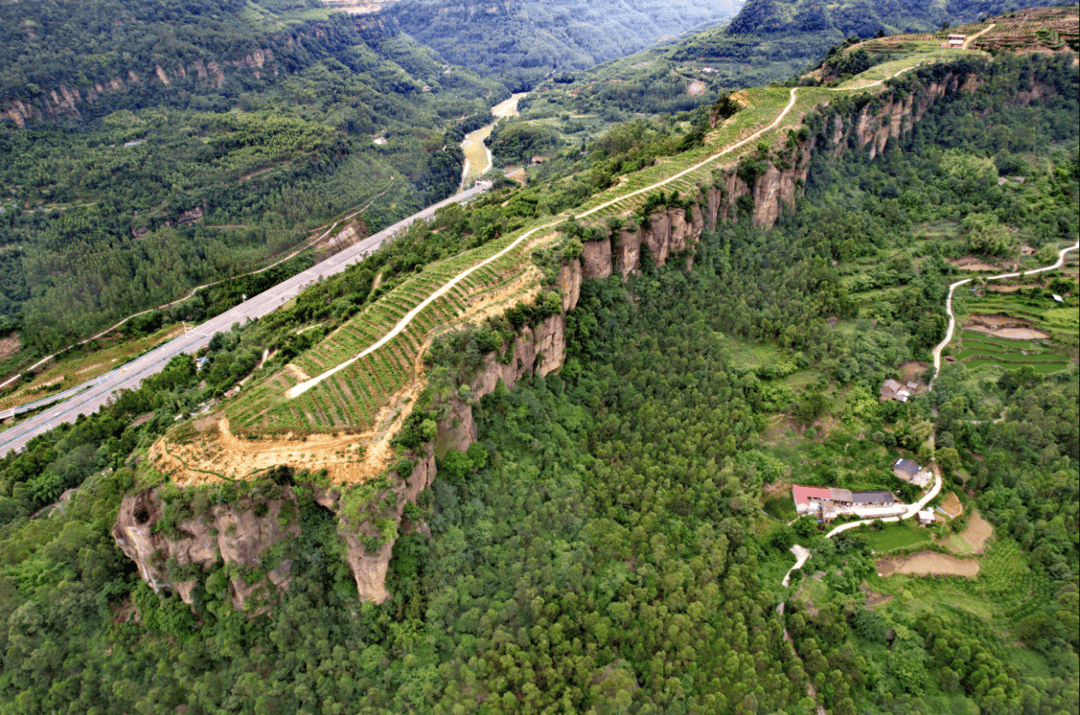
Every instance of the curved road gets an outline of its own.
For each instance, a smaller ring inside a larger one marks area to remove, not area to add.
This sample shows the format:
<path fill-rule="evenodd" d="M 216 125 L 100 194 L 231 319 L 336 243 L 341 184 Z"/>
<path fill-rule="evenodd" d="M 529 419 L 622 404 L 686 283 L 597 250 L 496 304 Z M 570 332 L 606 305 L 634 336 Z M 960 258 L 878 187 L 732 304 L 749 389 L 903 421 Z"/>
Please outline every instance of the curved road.
<path fill-rule="evenodd" d="M 944 339 L 932 350 L 935 374 L 935 380 L 940 369 L 941 353 L 944 348 L 953 338 L 955 327 L 955 316 L 952 309 L 952 297 L 956 288 L 971 282 L 975 278 L 967 278 L 951 284 L 946 302 L 946 307 L 949 318 L 948 328 Z M 1064 264 L 1066 254 L 1080 248 L 1080 240 L 1072 246 L 1060 250 L 1058 259 L 1054 264 L 1031 270 L 1001 274 L 984 279 L 986 280 L 1000 280 L 1056 270 Z M 942 483 L 939 471 L 935 465 L 935 480 L 933 488 L 917 503 L 908 507 L 903 516 L 880 519 L 884 522 L 895 522 L 912 517 L 934 498 L 940 491 Z M 836 534 L 860 526 L 869 524 L 874 520 L 863 520 L 840 525 L 826 534 L 827 539 Z M 931 380 L 928 390 L 932 390 L 934 380 Z"/>
<path fill-rule="evenodd" d="M 333 275 L 358 262 L 418 219 L 430 219 L 439 208 L 455 202 L 462 203 L 491 188 L 489 182 L 478 182 L 477 186 L 431 206 L 351 246 L 316 265 L 249 299 L 237 306 L 136 359 L 101 376 L 62 393 L 0 413 L 1 420 L 57 400 L 65 400 L 30 419 L 0 433 L 0 456 L 23 449 L 30 439 L 64 422 L 72 423 L 80 415 L 92 414 L 110 401 L 114 392 L 123 389 L 136 389 L 143 379 L 161 371 L 171 358 L 182 353 L 191 354 L 208 344 L 214 333 L 229 330 L 234 323 L 241 323 L 268 315 L 322 277 Z"/>
<path fill-rule="evenodd" d="M 933 383 L 940 371 L 941 357 L 941 352 L 953 338 L 955 327 L 955 316 L 952 309 L 952 300 L 955 289 L 972 281 L 975 278 L 968 278 L 952 283 L 950 287 L 946 302 L 946 308 L 949 319 L 946 335 L 942 342 L 933 348 L 934 379 L 930 381 L 929 389 L 933 390 Z M 1058 260 L 1052 265 L 1026 271 L 1007 273 L 985 278 L 985 280 L 999 280 L 1044 272 L 1059 269 L 1063 264 L 1067 253 L 1080 248 L 1080 240 L 1072 246 L 1060 250 Z"/>

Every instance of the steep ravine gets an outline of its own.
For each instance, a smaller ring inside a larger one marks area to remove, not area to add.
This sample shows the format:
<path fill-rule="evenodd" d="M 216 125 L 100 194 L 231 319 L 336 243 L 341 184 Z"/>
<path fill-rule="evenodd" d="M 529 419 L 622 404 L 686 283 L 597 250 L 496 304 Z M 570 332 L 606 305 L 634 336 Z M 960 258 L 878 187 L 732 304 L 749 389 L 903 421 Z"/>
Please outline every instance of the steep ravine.
<path fill-rule="evenodd" d="M 181 93 L 195 89 L 221 89 L 234 77 L 233 82 L 239 81 L 239 73 L 247 73 L 256 79 L 299 71 L 304 65 L 303 57 L 320 52 L 324 48 L 343 48 L 367 38 L 377 38 L 385 34 L 396 34 L 399 30 L 394 20 L 380 16 L 354 16 L 349 30 L 316 24 L 294 31 L 285 31 L 263 39 L 264 45 L 251 50 L 242 56 L 216 57 L 207 52 L 204 57 L 183 63 L 171 63 L 164 59 L 158 64 L 132 68 L 119 75 L 88 80 L 82 76 L 59 82 L 55 87 L 45 88 L 32 97 L 10 97 L 0 99 L 0 121 L 6 118 L 22 129 L 35 122 L 76 118 L 80 117 L 105 95 L 139 90 L 171 88 L 175 92 Z"/>
<path fill-rule="evenodd" d="M 646 219 L 623 227 L 605 240 L 585 242 L 578 256 L 562 263 L 555 278 L 561 297 L 561 311 L 520 331 L 511 343 L 484 357 L 482 366 L 467 382 L 472 401 L 452 400 L 446 417 L 438 423 L 436 439 L 413 458 L 411 471 L 406 478 L 393 471 L 358 504 L 350 504 L 350 496 L 332 488 L 316 492 L 317 502 L 337 513 L 339 534 L 361 598 L 380 603 L 390 596 L 385 583 L 396 537 L 407 503 L 416 501 L 436 478 L 435 452 L 464 451 L 478 438 L 471 405 L 496 389 L 500 382 L 508 388 L 530 372 L 545 375 L 563 367 L 566 351 L 566 315 L 576 308 L 583 280 L 630 274 L 639 268 L 644 249 L 658 266 L 672 259 L 682 260 L 689 271 L 696 241 L 706 229 L 744 213 L 760 226 L 772 226 L 786 207 L 792 207 L 808 175 L 810 160 L 816 150 L 834 158 L 847 148 L 866 152 L 871 158 L 881 152 L 888 140 L 909 131 L 933 103 L 953 92 L 976 90 L 979 82 L 949 74 L 933 82 L 918 84 L 908 93 L 896 90 L 857 102 L 852 111 L 826 117 L 827 128 L 815 138 L 793 139 L 785 151 L 759 159 L 750 184 L 739 175 L 749 176 L 733 167 L 715 175 L 712 185 L 700 188 L 698 195 L 672 201 L 680 205 L 656 208 Z M 155 588 L 174 588 L 183 596 L 192 588 L 188 580 L 169 583 L 160 564 L 170 560 L 185 563 L 206 563 L 214 549 L 204 543 L 208 538 L 182 523 L 179 530 L 191 533 L 179 540 L 150 532 L 161 509 L 156 490 L 125 498 L 113 533 L 122 549 L 138 563 L 141 576 Z M 229 507 L 217 506 L 212 511 L 213 522 L 233 520 L 247 556 L 235 558 L 242 565 L 255 564 L 262 553 L 287 535 L 229 515 Z M 250 589 L 263 588 L 262 595 L 287 585 L 287 572 L 268 575 L 265 583 L 245 586 Z M 219 529 L 217 551 L 229 562 L 230 545 L 222 543 Z M 234 603 L 242 606 L 244 598 L 239 584 L 233 584 Z M 1028 104 L 1039 91 L 1018 94 L 1018 103 Z M 150 515 L 149 521 L 140 521 L 139 514 Z"/>

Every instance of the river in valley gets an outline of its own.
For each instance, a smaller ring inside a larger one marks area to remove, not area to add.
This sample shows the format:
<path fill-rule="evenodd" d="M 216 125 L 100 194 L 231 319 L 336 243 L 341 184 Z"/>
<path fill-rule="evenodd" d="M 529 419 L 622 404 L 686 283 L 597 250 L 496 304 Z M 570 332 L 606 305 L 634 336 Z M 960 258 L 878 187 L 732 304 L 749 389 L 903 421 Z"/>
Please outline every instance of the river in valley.
<path fill-rule="evenodd" d="M 467 134 L 461 145 L 464 152 L 466 160 L 463 171 L 461 187 L 465 187 L 491 169 L 492 165 L 492 156 L 490 150 L 485 146 L 484 142 L 490 135 L 499 119 L 518 115 L 518 102 L 528 93 L 518 93 L 491 108 L 492 114 L 496 117 L 496 121 L 479 129 Z"/>

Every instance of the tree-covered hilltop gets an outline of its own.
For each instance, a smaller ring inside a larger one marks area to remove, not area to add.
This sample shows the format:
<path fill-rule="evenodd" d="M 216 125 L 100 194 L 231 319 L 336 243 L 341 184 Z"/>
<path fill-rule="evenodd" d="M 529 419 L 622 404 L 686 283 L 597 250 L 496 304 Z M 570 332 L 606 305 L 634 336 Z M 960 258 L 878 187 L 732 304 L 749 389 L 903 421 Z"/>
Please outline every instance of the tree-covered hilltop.
<path fill-rule="evenodd" d="M 601 2 L 578 0 L 539 1 L 535 0 L 513 0 L 503 3 L 460 3 L 443 0 L 400 0 L 386 11 L 399 21 L 406 32 L 437 50 L 450 61 L 482 73 L 496 76 L 517 87 L 526 89 L 553 70 L 583 69 L 614 58 L 636 52 L 702 23 L 731 18 L 742 4 L 742 0 L 710 0 L 706 2 L 639 0 L 605 0 Z"/>
<path fill-rule="evenodd" d="M 554 214 L 587 198 L 555 183 L 487 196 L 478 207 L 453 207 L 367 263 L 319 284 L 283 311 L 214 339 L 201 372 L 185 357 L 102 412 L 37 439 L 25 453 L 0 460 L 0 713 L 109 712 L 636 713 L 841 714 L 1076 713 L 1080 640 L 1076 528 L 1080 441 L 1075 364 L 1044 372 L 990 365 L 946 367 L 933 391 L 903 403 L 878 400 L 879 383 L 941 338 L 947 285 L 961 276 L 950 260 L 974 251 L 987 261 L 1000 246 L 962 222 L 975 214 L 1013 249 L 1021 239 L 1044 253 L 1077 233 L 1079 76 L 1070 56 L 1004 56 L 920 67 L 891 81 L 881 94 L 840 95 L 807 115 L 805 125 L 752 148 L 736 170 L 746 180 L 809 151 L 804 195 L 770 227 L 752 225 L 754 197 L 742 195 L 729 218 L 661 266 L 646 251 L 637 274 L 584 281 L 577 307 L 566 315 L 567 358 L 562 371 L 497 388 L 474 406 L 479 439 L 465 451 L 445 451 L 434 484 L 406 509 L 390 564 L 388 601 L 360 603 L 319 475 L 275 469 L 270 478 L 180 488 L 163 483 L 165 510 L 152 535 L 179 536 L 185 519 L 218 507 L 267 513 L 266 501 L 292 492 L 296 507 L 280 517 L 300 534 L 273 547 L 256 569 L 219 559 L 203 567 L 166 558 L 158 565 L 174 580 L 191 579 L 192 609 L 173 592 L 156 597 L 109 536 L 122 496 L 151 474 L 146 449 L 154 439 L 253 368 L 266 346 L 277 351 L 259 370 L 273 372 L 371 298 L 380 273 L 393 283 L 432 259 L 452 257 L 539 212 Z M 891 489 L 895 457 L 936 450 L 946 489 L 963 501 L 963 518 L 908 532 L 939 551 L 954 543 L 956 527 L 979 511 L 995 530 L 972 578 L 879 575 L 882 529 L 828 538 L 812 517 L 792 524 L 791 483 Z M 431 350 L 430 392 L 414 400 L 409 440 L 431 440 L 435 393 L 470 401 L 467 378 L 505 338 L 484 326 L 452 333 Z M 945 90 L 916 123 L 869 158 L 869 147 L 833 138 L 876 108 L 918 96 L 932 82 Z M 691 212 L 684 197 L 656 191 L 611 224 L 562 223 L 566 241 L 534 255 L 539 271 L 556 274 L 558 259 L 584 255 L 585 246 L 664 206 Z M 254 583 L 288 560 L 291 580 L 265 614 L 234 611 L 229 582 Z M 1024 288 L 1024 299 L 1051 301 L 1049 286 L 1065 285 L 1075 333 L 1075 275 L 1067 271 Z M 812 547 L 813 558 L 782 588 L 794 541 Z M 610 167 L 623 136 L 649 136 L 630 125 L 590 159 Z M 527 309 L 520 304 L 492 322 L 517 326 Z M 1044 341 L 1076 351 L 1067 334 Z M 77 484 L 50 512 L 34 513 Z"/>
<path fill-rule="evenodd" d="M 506 95 L 503 85 L 448 66 L 438 55 L 399 32 L 393 22 L 333 13 L 309 3 L 246 3 L 194 0 L 184 3 L 52 0 L 39 4 L 0 4 L 0 285 L 0 335 L 18 332 L 26 358 L 91 335 L 129 314 L 180 298 L 193 287 L 259 268 L 298 247 L 314 227 L 356 210 L 361 231 L 375 231 L 457 190 L 464 158 L 457 145 L 463 133 L 489 118 L 488 106 Z"/>
<path fill-rule="evenodd" d="M 810 0 L 749 0 L 727 27 L 710 30 L 686 40 L 670 54 L 674 61 L 697 61 L 730 63 L 732 67 L 721 67 L 721 78 L 728 77 L 728 86 L 750 86 L 788 78 L 820 59 L 830 47 L 841 43 L 850 37 L 869 38 L 880 32 L 886 34 L 934 31 L 946 26 L 971 22 L 986 16 L 1046 4 L 1037 0 L 946 0 L 939 2 L 904 2 L 900 0 L 847 0 L 826 4 Z"/>

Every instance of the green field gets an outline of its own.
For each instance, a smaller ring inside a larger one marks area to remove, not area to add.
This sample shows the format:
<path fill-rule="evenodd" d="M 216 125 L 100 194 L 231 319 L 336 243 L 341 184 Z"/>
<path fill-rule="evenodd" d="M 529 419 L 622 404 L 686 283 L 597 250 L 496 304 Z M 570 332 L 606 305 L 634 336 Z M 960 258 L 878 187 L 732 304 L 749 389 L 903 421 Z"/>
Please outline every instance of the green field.
<path fill-rule="evenodd" d="M 902 522 L 885 524 L 884 528 L 875 531 L 861 530 L 857 532 L 864 537 L 875 552 L 886 552 L 932 542 L 930 530 L 913 524 L 914 518 Z"/>
<path fill-rule="evenodd" d="M 985 334 L 968 329 L 958 331 L 952 345 L 952 355 L 970 369 L 1010 370 L 1029 365 L 1039 374 L 1045 375 L 1069 369 L 1077 353 L 1080 318 L 1076 296 L 1067 296 L 1065 305 L 1054 303 L 1047 290 L 1038 288 L 1027 288 L 1011 293 L 988 293 L 982 296 L 964 296 L 962 312 L 973 315 L 1008 316 L 1016 318 L 1018 323 L 1025 324 L 1050 336 L 1040 340 L 1014 340 Z M 957 315 L 960 324 L 968 322 L 967 315 Z"/>
<path fill-rule="evenodd" d="M 1065 350 L 1050 341 L 1009 340 L 986 335 L 968 330 L 960 332 L 959 350 L 955 350 L 954 355 L 958 360 L 970 368 L 995 367 L 1002 369 L 1017 369 L 1024 365 L 1030 365 L 1038 374 L 1047 374 L 1070 368 L 1070 360 Z"/>

